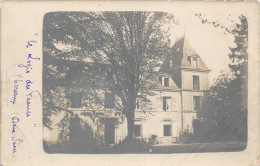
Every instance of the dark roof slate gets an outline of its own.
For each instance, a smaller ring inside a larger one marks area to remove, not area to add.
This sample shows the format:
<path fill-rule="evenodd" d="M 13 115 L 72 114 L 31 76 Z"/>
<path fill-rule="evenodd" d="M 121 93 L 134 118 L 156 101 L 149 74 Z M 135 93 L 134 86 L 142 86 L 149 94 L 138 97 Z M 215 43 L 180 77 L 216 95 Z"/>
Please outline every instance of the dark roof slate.
<path fill-rule="evenodd" d="M 167 56 L 161 67 L 160 71 L 164 73 L 169 73 L 177 70 L 183 68 L 188 68 L 193 69 L 193 65 L 192 67 L 190 60 L 189 61 L 190 57 L 200 57 L 197 52 L 191 45 L 188 41 L 184 34 L 183 36 L 178 39 L 177 39 L 172 48 L 171 53 L 171 54 Z M 209 70 L 209 69 L 205 64 L 201 58 L 198 58 L 197 61 L 197 69 L 202 70 Z M 172 63 L 172 65 L 169 64 Z"/>

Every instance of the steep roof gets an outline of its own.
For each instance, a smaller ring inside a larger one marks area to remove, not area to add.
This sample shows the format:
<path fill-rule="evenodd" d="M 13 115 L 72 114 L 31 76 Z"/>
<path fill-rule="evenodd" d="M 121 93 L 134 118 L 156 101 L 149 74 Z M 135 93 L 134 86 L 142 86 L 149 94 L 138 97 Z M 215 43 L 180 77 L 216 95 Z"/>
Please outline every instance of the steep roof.
<path fill-rule="evenodd" d="M 209 70 L 209 69 L 205 64 L 198 54 L 196 50 L 190 44 L 184 34 L 183 36 L 176 40 L 176 41 L 172 48 L 171 53 L 171 54 L 167 56 L 161 67 L 160 71 L 162 72 L 166 72 L 168 73 L 178 69 L 188 68 L 193 69 L 192 63 L 189 61 L 191 61 L 191 57 L 196 57 L 197 59 L 197 70 Z"/>

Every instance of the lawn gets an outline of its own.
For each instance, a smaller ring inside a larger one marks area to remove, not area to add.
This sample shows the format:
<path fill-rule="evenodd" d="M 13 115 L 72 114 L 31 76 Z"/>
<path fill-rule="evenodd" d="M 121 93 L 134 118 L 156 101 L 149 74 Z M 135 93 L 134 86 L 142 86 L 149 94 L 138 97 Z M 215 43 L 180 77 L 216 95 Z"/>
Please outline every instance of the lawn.
<path fill-rule="evenodd" d="M 102 146 L 94 147 L 88 146 L 80 148 L 77 147 L 63 146 L 58 145 L 58 144 L 50 146 L 44 146 L 45 152 L 50 153 L 56 153 L 79 154 L 131 154 L 129 153 L 136 154 L 158 154 L 181 153 L 193 153 L 216 152 L 223 152 L 242 151 L 246 149 L 247 143 L 245 142 L 239 142 L 235 141 L 231 142 L 224 142 L 202 143 L 178 144 L 164 145 L 151 145 L 141 140 L 137 140 L 129 142 L 123 142 L 113 146 Z"/>
<path fill-rule="evenodd" d="M 204 143 L 200 143 L 182 144 L 164 145 L 156 145 L 152 147 L 152 153 L 193 153 L 212 152 L 227 152 L 238 151 L 242 151 L 246 149 L 247 143 L 245 142 L 239 142 L 233 141 L 235 142 L 222 142 Z"/>

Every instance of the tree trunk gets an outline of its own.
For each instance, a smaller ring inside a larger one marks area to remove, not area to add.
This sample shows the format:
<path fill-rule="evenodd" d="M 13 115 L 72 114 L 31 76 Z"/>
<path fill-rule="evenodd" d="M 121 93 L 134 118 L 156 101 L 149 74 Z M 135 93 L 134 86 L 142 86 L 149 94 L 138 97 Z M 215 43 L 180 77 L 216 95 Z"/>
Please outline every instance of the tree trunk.
<path fill-rule="evenodd" d="M 134 109 L 130 110 L 128 110 L 128 114 L 126 114 L 127 122 L 127 126 L 128 132 L 127 139 L 132 140 L 134 137 Z"/>

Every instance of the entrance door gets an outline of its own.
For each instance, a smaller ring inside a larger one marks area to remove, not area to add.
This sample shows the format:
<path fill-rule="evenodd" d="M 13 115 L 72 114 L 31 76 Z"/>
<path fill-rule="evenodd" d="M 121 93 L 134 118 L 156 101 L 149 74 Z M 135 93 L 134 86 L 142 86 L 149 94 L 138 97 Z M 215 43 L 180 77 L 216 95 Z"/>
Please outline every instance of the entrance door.
<path fill-rule="evenodd" d="M 105 140 L 106 144 L 114 144 L 115 142 L 115 121 L 112 119 L 107 119 L 105 122 Z"/>

